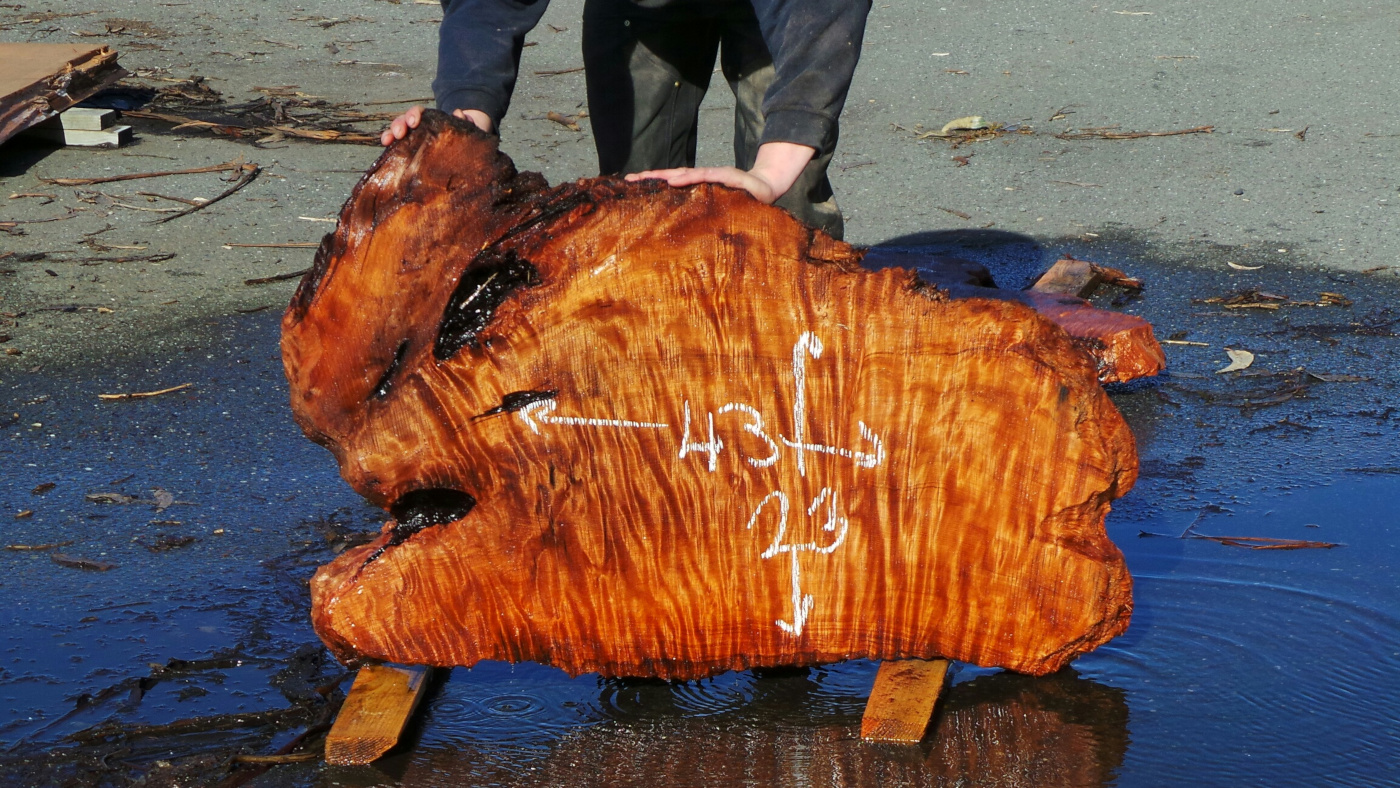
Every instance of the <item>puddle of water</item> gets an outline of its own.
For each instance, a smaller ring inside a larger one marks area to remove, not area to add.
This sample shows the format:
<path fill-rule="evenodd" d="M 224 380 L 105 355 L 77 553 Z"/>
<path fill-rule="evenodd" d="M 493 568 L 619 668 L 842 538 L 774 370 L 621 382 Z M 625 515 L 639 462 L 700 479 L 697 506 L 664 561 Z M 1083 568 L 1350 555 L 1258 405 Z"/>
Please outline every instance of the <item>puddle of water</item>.
<path fill-rule="evenodd" d="M 1246 251 L 1204 247 L 1164 252 L 1106 233 L 1097 245 L 1068 241 L 1056 247 L 1148 279 L 1147 295 L 1118 307 L 1148 317 L 1164 337 L 1181 330 L 1211 347 L 1168 345 L 1171 375 L 1113 395 L 1138 438 L 1144 475 L 1107 522 L 1135 577 L 1137 606 L 1130 631 L 1058 675 L 1036 679 L 958 665 L 927 742 L 912 748 L 869 746 L 858 741 L 859 719 L 875 673 L 873 663 L 856 662 L 797 672 L 735 673 L 683 684 L 574 678 L 543 666 L 488 663 L 457 671 L 430 696 L 404 750 L 368 769 L 332 769 L 316 763 L 279 767 L 252 783 L 260 786 L 656 785 L 851 786 L 882 785 L 1128 786 L 1188 783 L 1204 786 L 1379 785 L 1400 773 L 1400 602 L 1394 590 L 1400 539 L 1392 512 L 1400 497 L 1400 448 L 1393 337 L 1352 329 L 1383 322 L 1400 289 L 1386 279 L 1272 267 L 1240 273 L 1222 262 L 1256 263 Z M 16 380 L 1 411 L 22 411 L 23 423 L 0 432 L 0 496 L 8 508 L 35 508 L 33 518 L 5 523 L 4 543 L 76 540 L 68 551 L 121 565 L 107 574 L 57 568 L 42 554 L 0 553 L 1 584 L 9 599 L 0 640 L 0 693 L 11 713 L 0 719 L 0 739 L 17 755 L 50 768 L 0 769 L 0 785 L 58 784 L 63 775 L 116 785 L 144 775 L 157 784 L 180 784 L 154 762 L 206 763 L 202 775 L 224 775 L 229 751 L 271 752 L 307 725 L 303 717 L 271 729 L 168 735 L 85 750 L 62 738 L 99 724 L 156 725 L 202 715 L 298 708 L 284 676 L 296 672 L 303 692 L 337 673 L 298 650 L 312 642 L 303 580 L 342 543 L 326 534 L 375 527 L 375 517 L 340 483 L 329 455 L 302 439 L 289 420 L 275 355 L 276 317 L 212 328 L 214 350 L 121 375 L 119 365 Z M 1026 238 L 944 246 L 989 266 L 1004 285 L 1015 286 L 1044 266 L 1048 253 Z M 1313 299 L 1319 291 L 1343 292 L 1355 306 L 1235 313 L 1191 300 L 1248 287 Z M 1303 539 L 1341 543 L 1336 549 L 1255 550 L 1178 536 L 1194 523 L 1196 534 Z M 197 395 L 94 409 L 94 391 L 154 388 L 198 379 Z M 154 514 L 152 505 L 98 506 L 82 494 L 107 489 L 147 497 L 156 485 L 194 502 Z M 1254 376 L 1218 375 L 1227 345 L 1255 351 Z M 195 545 L 158 554 L 141 546 L 162 532 L 197 535 Z M 147 664 L 222 657 L 232 660 L 167 676 Z M 1297 368 L 1369 378 L 1357 383 L 1328 383 L 1293 372 Z M 80 710 L 79 697 L 120 690 Z M 40 497 L 28 490 L 49 480 L 60 486 Z"/>

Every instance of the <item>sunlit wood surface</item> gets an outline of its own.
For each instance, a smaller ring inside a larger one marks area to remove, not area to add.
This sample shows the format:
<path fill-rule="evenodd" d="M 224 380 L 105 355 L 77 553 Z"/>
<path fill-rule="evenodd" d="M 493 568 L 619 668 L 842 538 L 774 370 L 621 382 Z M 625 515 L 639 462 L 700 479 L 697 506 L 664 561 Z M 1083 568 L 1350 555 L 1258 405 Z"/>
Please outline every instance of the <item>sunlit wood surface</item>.
<path fill-rule="evenodd" d="M 372 664 L 361 667 L 326 739 L 325 752 L 327 762 L 337 765 L 361 765 L 370 763 L 387 753 L 397 745 L 401 735 L 426 692 L 432 671 L 424 667 L 406 667 Z"/>
<path fill-rule="evenodd" d="M 861 737 L 868 741 L 913 744 L 923 740 L 938 698 L 942 691 L 950 666 L 948 660 L 900 660 L 881 663 L 862 718 Z"/>
<path fill-rule="evenodd" d="M 955 296 L 900 269 L 862 271 L 859 251 L 806 229 L 781 211 L 719 186 L 684 189 L 597 179 L 548 188 L 536 174 L 518 174 L 488 137 L 431 112 L 419 130 L 389 150 L 356 189 L 284 318 L 283 352 L 295 416 L 308 435 L 331 449 L 353 488 L 397 515 L 377 541 L 347 552 L 319 571 L 312 585 L 316 631 L 338 654 L 413 664 L 470 665 L 482 659 L 541 661 L 574 673 L 690 678 L 751 666 L 815 664 L 857 658 L 944 657 L 1038 674 L 1048 672 L 1125 630 L 1132 606 L 1130 576 L 1102 525 L 1111 501 L 1131 488 L 1138 464 L 1131 433 L 1096 381 L 1096 365 L 1061 328 L 1016 299 Z"/>

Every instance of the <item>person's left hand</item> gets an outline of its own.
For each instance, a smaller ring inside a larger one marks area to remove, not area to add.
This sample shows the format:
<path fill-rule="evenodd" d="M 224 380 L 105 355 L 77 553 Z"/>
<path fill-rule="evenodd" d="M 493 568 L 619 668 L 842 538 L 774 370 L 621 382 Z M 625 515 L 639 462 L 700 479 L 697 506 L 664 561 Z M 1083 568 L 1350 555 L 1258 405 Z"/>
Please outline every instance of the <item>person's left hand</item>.
<path fill-rule="evenodd" d="M 716 183 L 747 191 L 762 203 L 771 204 L 784 195 L 792 186 L 816 152 L 813 148 L 795 143 L 771 142 L 760 145 L 753 169 L 746 171 L 733 167 L 679 168 L 647 171 L 626 176 L 626 180 L 660 179 L 675 187 L 706 183 Z"/>
<path fill-rule="evenodd" d="M 670 186 L 679 187 L 705 183 L 715 183 L 747 191 L 758 200 L 766 204 L 771 204 L 781 196 L 785 190 L 780 190 L 771 182 L 756 172 L 742 170 L 735 167 L 698 167 L 694 168 L 679 168 L 647 171 L 626 176 L 627 181 L 638 181 L 648 179 L 658 179 L 666 181 Z"/>

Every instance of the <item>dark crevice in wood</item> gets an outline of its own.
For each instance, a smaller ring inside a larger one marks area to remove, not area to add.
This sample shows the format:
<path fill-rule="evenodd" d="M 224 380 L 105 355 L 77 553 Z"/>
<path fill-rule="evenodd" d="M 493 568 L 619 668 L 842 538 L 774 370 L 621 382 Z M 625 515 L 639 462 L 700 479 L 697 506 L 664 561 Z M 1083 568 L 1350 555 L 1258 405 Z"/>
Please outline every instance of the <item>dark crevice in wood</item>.
<path fill-rule="evenodd" d="M 390 363 L 371 393 L 371 398 L 382 399 L 386 397 L 392 389 L 395 375 L 401 366 L 406 355 L 409 343 L 406 338 L 398 346 Z"/>
<path fill-rule="evenodd" d="M 463 273 L 443 313 L 434 347 L 434 356 L 440 362 L 449 360 L 465 345 L 477 345 L 477 338 L 494 316 L 496 310 L 516 289 L 535 286 L 539 281 L 539 274 L 534 265 L 518 256 L 513 249 L 502 253 L 492 248 L 481 252 Z"/>
<path fill-rule="evenodd" d="M 387 548 L 402 544 L 424 529 L 457 521 L 467 516 L 476 504 L 476 499 L 467 493 L 449 488 L 429 488 L 407 493 L 395 501 L 389 508 L 395 522 L 387 542 L 371 553 L 364 562 L 366 566 L 382 555 Z"/>
<path fill-rule="evenodd" d="M 473 417 L 472 421 L 483 419 L 491 416 L 518 411 L 533 403 L 555 398 L 559 391 L 552 389 L 517 391 L 503 395 L 501 404 Z"/>

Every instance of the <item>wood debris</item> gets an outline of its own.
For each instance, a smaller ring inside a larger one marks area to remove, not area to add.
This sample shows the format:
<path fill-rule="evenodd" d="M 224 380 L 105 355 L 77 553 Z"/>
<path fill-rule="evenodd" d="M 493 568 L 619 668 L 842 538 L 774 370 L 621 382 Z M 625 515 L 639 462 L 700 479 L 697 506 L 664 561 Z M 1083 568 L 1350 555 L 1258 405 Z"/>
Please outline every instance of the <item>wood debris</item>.
<path fill-rule="evenodd" d="M 242 160 L 235 160 L 220 164 L 186 169 L 127 174 L 121 175 L 90 178 L 50 178 L 38 177 L 41 181 L 52 184 L 69 186 L 88 185 L 179 175 L 207 173 L 229 171 L 238 171 L 246 166 Z"/>
<path fill-rule="evenodd" d="M 53 553 L 50 557 L 53 562 L 61 566 L 89 571 L 107 571 L 117 568 L 116 564 L 57 553 Z"/>
<path fill-rule="evenodd" d="M 117 64 L 117 52 L 107 47 L 94 47 L 89 45 L 22 43 L 2 42 L 0 46 L 0 142 L 57 115 L 128 74 Z"/>
<path fill-rule="evenodd" d="M 117 400 L 137 399 L 154 397 L 187 389 L 193 387 L 194 383 L 187 383 L 154 391 L 110 394 L 97 394 L 100 399 L 112 401 Z"/>
<path fill-rule="evenodd" d="M 1057 139 L 1068 140 L 1086 140 L 1091 139 L 1120 140 L 1200 134 L 1209 134 L 1214 132 L 1214 126 L 1207 125 L 1172 131 L 1119 131 L 1117 126 L 1082 128 L 1075 131 L 1067 131 L 1054 135 Z"/>
<path fill-rule="evenodd" d="M 265 277 L 255 278 L 245 280 L 245 285 L 252 286 L 301 278 L 312 269 L 307 268 L 296 271 L 269 276 Z"/>
<path fill-rule="evenodd" d="M 188 208 L 158 220 L 156 223 L 165 223 L 208 207 L 232 195 L 256 179 L 262 170 L 257 164 L 244 164 L 241 168 L 241 173 L 238 179 L 227 189 L 215 197 L 205 201 L 197 203 Z"/>
<path fill-rule="evenodd" d="M 33 552 L 47 551 L 64 547 L 74 544 L 73 540 L 68 540 L 53 543 L 39 544 L 10 544 L 5 546 L 5 550 Z"/>

